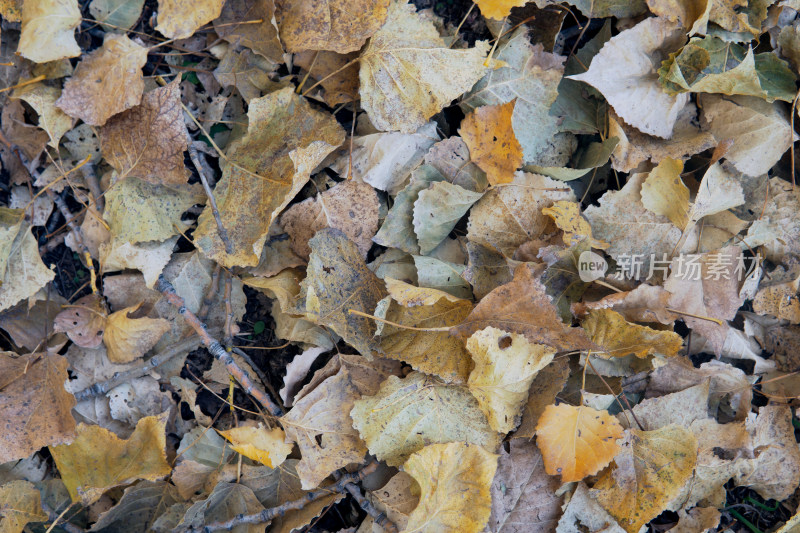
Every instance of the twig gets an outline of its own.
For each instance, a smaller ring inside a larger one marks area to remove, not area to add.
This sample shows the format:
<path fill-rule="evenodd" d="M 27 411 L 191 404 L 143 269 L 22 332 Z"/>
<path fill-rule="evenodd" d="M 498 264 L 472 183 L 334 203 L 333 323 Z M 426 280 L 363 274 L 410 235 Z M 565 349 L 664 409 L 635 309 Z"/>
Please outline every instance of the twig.
<path fill-rule="evenodd" d="M 105 202 L 103 191 L 102 191 L 93 165 L 90 163 L 81 168 L 84 179 L 94 201 L 95 207 L 98 213 L 104 212 Z"/>
<path fill-rule="evenodd" d="M 49 240 L 43 245 L 39 247 L 39 252 L 42 257 L 47 253 L 55 249 L 62 244 L 63 244 L 66 237 L 66 233 L 59 233 Z"/>
<path fill-rule="evenodd" d="M 193 146 L 190 139 L 188 150 L 191 160 L 197 171 L 201 182 L 209 202 L 219 235 L 224 245 L 227 254 L 233 254 L 233 248 L 226 229 L 223 225 L 214 195 L 199 159 L 199 154 L 197 148 Z M 203 131 L 206 136 L 211 135 Z"/>
<path fill-rule="evenodd" d="M 211 283 L 202 303 L 197 315 L 200 320 L 204 322 L 207 318 L 210 308 L 214 301 L 218 290 L 220 274 L 222 267 L 217 263 L 213 272 Z"/>
<path fill-rule="evenodd" d="M 301 509 L 310 503 L 334 492 L 343 492 L 349 484 L 360 482 L 363 478 L 377 470 L 377 462 L 373 461 L 357 472 L 343 475 L 336 483 L 307 493 L 299 499 L 285 503 L 276 507 L 269 508 L 257 513 L 249 515 L 240 515 L 227 521 L 211 523 L 199 528 L 189 528 L 188 533 L 209 533 L 222 530 L 228 531 L 239 525 L 252 524 L 263 524 L 269 522 L 277 516 L 283 516 L 287 511 Z"/>
<path fill-rule="evenodd" d="M 385 514 L 374 506 L 361 492 L 359 487 L 352 483 L 347 483 L 344 488 L 356 501 L 365 512 L 372 517 L 375 522 L 382 527 L 389 533 L 398 533 L 398 528 Z M 333 474 L 337 480 L 344 478 L 340 470 Z"/>
<path fill-rule="evenodd" d="M 200 343 L 198 339 L 194 337 L 185 339 L 147 360 L 144 365 L 122 372 L 117 373 L 108 380 L 96 383 L 89 387 L 74 394 L 75 397 L 78 402 L 103 395 L 117 386 L 128 381 L 145 375 L 167 362 L 177 355 L 194 350 Z"/>
<path fill-rule="evenodd" d="M 196 315 L 187 309 L 183 298 L 178 295 L 171 283 L 166 280 L 162 274 L 157 281 L 155 286 L 158 291 L 162 293 L 170 304 L 177 308 L 188 324 L 194 329 L 209 352 L 225 366 L 227 370 L 241 385 L 247 394 L 251 395 L 265 407 L 270 414 L 276 417 L 282 416 L 283 412 L 280 408 L 267 394 L 263 389 L 255 384 L 251 377 L 238 366 L 231 356 L 218 341 L 209 335 L 206 325 L 199 320 Z"/>
<path fill-rule="evenodd" d="M 68 512 L 72 505 L 70 505 L 60 514 L 57 513 L 43 501 L 41 503 L 42 510 L 47 514 L 49 519 L 53 522 L 47 532 L 51 531 L 67 512 Z M 84 533 L 83 529 L 67 521 L 66 520 L 58 526 L 69 533 Z"/>
<path fill-rule="evenodd" d="M 73 235 L 76 244 L 81 251 L 90 273 L 90 286 L 93 294 L 99 295 L 97 284 L 97 273 L 89 250 L 84 241 L 81 229 L 76 223 L 75 219 L 63 198 L 48 188 L 47 193 L 50 198 L 55 204 L 64 217 L 69 228 Z"/>
<path fill-rule="evenodd" d="M 233 336 L 234 314 L 231 303 L 232 283 L 232 275 L 228 271 L 224 275 L 225 284 L 224 287 L 224 301 L 226 313 L 226 317 L 223 332 L 223 342 L 226 346 L 230 346 L 232 344 Z"/>

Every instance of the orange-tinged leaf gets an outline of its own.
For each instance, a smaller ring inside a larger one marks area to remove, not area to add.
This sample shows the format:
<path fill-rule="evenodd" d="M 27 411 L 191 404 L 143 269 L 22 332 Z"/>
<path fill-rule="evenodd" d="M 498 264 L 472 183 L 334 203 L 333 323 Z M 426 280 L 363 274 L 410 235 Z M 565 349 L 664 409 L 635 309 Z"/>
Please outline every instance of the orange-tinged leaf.
<path fill-rule="evenodd" d="M 512 125 L 512 116 L 516 102 L 516 98 L 504 104 L 480 107 L 468 114 L 462 122 L 459 132 L 469 148 L 471 158 L 480 168 L 486 172 L 490 184 L 509 183 L 513 181 L 515 172 L 522 164 L 523 160 L 522 148 L 514 133 Z"/>
<path fill-rule="evenodd" d="M 150 416 L 140 419 L 132 436 L 124 441 L 111 432 L 98 426 L 79 424 L 77 437 L 71 444 L 49 447 L 61 477 L 69 492 L 73 502 L 81 501 L 85 505 L 89 505 L 101 497 L 106 490 L 141 479 L 155 481 L 171 473 L 171 468 L 166 460 L 165 447 L 166 443 L 165 430 L 168 412 L 155 416 Z"/>
<path fill-rule="evenodd" d="M 562 404 L 549 406 L 540 417 L 536 428 L 537 444 L 543 455 L 546 472 L 551 475 L 562 475 L 562 482 L 578 481 L 589 475 L 593 475 L 609 464 L 620 449 L 616 440 L 623 437 L 623 429 L 614 417 L 606 411 L 599 411 L 589 407 Z"/>
<path fill-rule="evenodd" d="M 580 206 L 577 202 L 567 201 L 557 201 L 551 206 L 542 209 L 542 213 L 551 217 L 558 228 L 564 232 L 563 237 L 564 242 L 567 246 L 571 246 L 585 240 L 593 247 L 603 249 L 607 248 L 610 244 L 592 238 L 592 232 L 591 227 L 586 219 L 582 216 Z"/>
<path fill-rule="evenodd" d="M 528 0 L 474 0 L 475 4 L 480 8 L 481 14 L 488 18 L 497 20 L 501 20 L 510 14 L 512 8 L 524 6 Z"/>
<path fill-rule="evenodd" d="M 404 470 L 414 478 L 420 486 L 420 502 L 409 518 L 404 533 L 440 532 L 445 533 L 480 533 L 487 523 L 491 512 L 491 485 L 497 466 L 498 455 L 490 453 L 480 446 L 455 442 L 446 444 L 433 444 L 412 455 L 405 463 Z"/>
<path fill-rule="evenodd" d="M 671 331 L 660 331 L 644 326 L 627 322 L 621 314 L 610 309 L 592 309 L 582 324 L 583 328 L 587 331 L 592 341 L 600 347 L 600 351 L 591 353 L 605 358 L 622 357 L 633 354 L 640 358 L 656 353 L 666 356 L 676 356 L 684 344 L 681 336 Z"/>
<path fill-rule="evenodd" d="M 247 426 L 238 427 L 223 431 L 217 431 L 232 444 L 233 450 L 253 460 L 261 463 L 271 468 L 277 468 L 286 458 L 293 448 L 292 444 L 285 443 L 285 432 L 279 428 L 267 429 L 260 425 L 259 427 Z"/>
<path fill-rule="evenodd" d="M 107 349 L 109 360 L 114 363 L 126 363 L 142 357 L 146 352 L 156 344 L 163 334 L 170 330 L 170 322 L 166 319 L 136 318 L 132 318 L 128 316 L 139 308 L 141 304 L 134 307 L 127 308 L 109 315 L 106 324 L 106 328 L 103 339 Z"/>

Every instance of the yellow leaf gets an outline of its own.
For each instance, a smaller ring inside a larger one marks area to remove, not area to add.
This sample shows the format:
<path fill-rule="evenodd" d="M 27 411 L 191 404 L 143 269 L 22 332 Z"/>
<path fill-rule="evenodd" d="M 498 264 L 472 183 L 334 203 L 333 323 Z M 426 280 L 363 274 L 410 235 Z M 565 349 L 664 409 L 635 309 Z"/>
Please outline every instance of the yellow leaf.
<path fill-rule="evenodd" d="M 170 39 L 183 39 L 191 36 L 198 28 L 220 16 L 224 0 L 158 0 L 158 24 L 155 29 Z"/>
<path fill-rule="evenodd" d="M 147 62 L 147 49 L 137 44 L 124 35 L 111 33 L 107 33 L 102 47 L 95 50 L 81 60 L 71 77 L 65 81 L 61 96 L 56 103 L 66 114 L 82 120 L 89 125 L 102 126 L 112 116 L 139 104 L 141 100 L 144 87 L 142 68 Z"/>
<path fill-rule="evenodd" d="M 372 36 L 383 24 L 386 19 L 390 0 L 331 0 L 324 2 L 316 2 L 304 0 L 283 0 L 279 5 L 277 16 L 281 38 L 289 52 L 300 52 L 306 50 L 326 50 L 343 54 L 359 50 L 368 38 Z"/>
<path fill-rule="evenodd" d="M 621 357 L 634 354 L 641 359 L 655 353 L 670 357 L 677 355 L 684 343 L 681 336 L 671 331 L 660 331 L 644 326 L 627 322 L 621 314 L 610 309 L 592 309 L 582 324 L 592 341 L 600 347 L 599 352 L 592 351 L 592 355 L 596 355 L 604 358 Z"/>
<path fill-rule="evenodd" d="M 644 207 L 655 214 L 665 216 L 677 227 L 682 230 L 686 228 L 689 221 L 689 205 L 690 195 L 680 176 L 683 170 L 683 161 L 669 158 L 665 158 L 648 175 L 641 188 L 641 197 Z"/>
<path fill-rule="evenodd" d="M 381 131 L 399 130 L 409 134 L 426 123 L 428 119 L 470 88 L 482 77 L 488 67 L 483 64 L 490 45 L 482 40 L 473 49 L 448 49 L 433 23 L 416 12 L 416 8 L 402 0 L 392 0 L 385 24 L 371 38 L 361 55 L 359 75 L 362 105 L 374 125 Z"/>
<path fill-rule="evenodd" d="M 217 431 L 232 444 L 233 450 L 253 460 L 261 463 L 271 468 L 277 468 L 292 451 L 293 445 L 285 443 L 285 433 L 281 428 L 265 429 L 260 423 L 258 427 L 246 426 L 238 427 L 223 431 Z"/>
<path fill-rule="evenodd" d="M 44 63 L 70 57 L 75 57 L 81 55 L 81 50 L 74 37 L 74 30 L 82 21 L 80 9 L 77 0 L 26 0 L 22 5 L 22 11 L 21 15 L 22 25 L 18 48 L 18 52 L 24 57 L 37 63 Z"/>
<path fill-rule="evenodd" d="M 61 94 L 61 90 L 55 87 L 48 86 L 43 83 L 36 83 L 17 88 L 13 93 L 12 99 L 22 99 L 33 108 L 38 115 L 38 127 L 45 131 L 50 139 L 48 144 L 57 149 L 61 136 L 72 128 L 74 120 L 54 105 Z"/>
<path fill-rule="evenodd" d="M 4 311 L 21 301 L 32 296 L 55 277 L 55 273 L 46 267 L 40 256 L 36 239 L 33 235 L 31 225 L 26 221 L 22 210 L 0 207 L 0 311 Z"/>
<path fill-rule="evenodd" d="M 660 514 L 680 492 L 685 483 L 691 479 L 696 462 L 698 446 L 696 437 L 686 428 L 674 424 L 652 431 L 628 430 L 619 453 L 614 459 L 616 468 L 605 473 L 591 491 L 597 500 L 618 522 L 629 533 L 638 532 L 641 527 Z"/>
<path fill-rule="evenodd" d="M 248 112 L 248 134 L 228 149 L 222 177 L 214 191 L 222 222 L 230 238 L 231 249 L 229 253 L 221 239 L 211 209 L 208 205 L 198 220 L 198 226 L 194 234 L 195 242 L 204 254 L 225 266 L 254 266 L 258 264 L 270 224 L 306 182 L 317 164 L 344 140 L 344 131 L 332 116 L 313 109 L 305 99 L 295 94 L 293 88 L 286 88 L 250 101 Z"/>
<path fill-rule="evenodd" d="M 170 330 L 170 323 L 167 319 L 135 318 L 130 318 L 129 314 L 134 313 L 142 304 L 133 307 L 129 307 L 109 315 L 106 324 L 103 340 L 108 351 L 109 360 L 114 363 L 128 363 L 143 356 L 146 352 L 156 344 L 163 334 Z"/>
<path fill-rule="evenodd" d="M 33 522 L 46 522 L 49 516 L 42 511 L 40 491 L 30 481 L 16 480 L 0 486 L 0 533 L 21 533 L 27 524 Z"/>
<path fill-rule="evenodd" d="M 420 487 L 420 503 L 410 515 L 404 533 L 430 532 L 451 533 L 477 533 L 482 532 L 489 519 L 491 510 L 491 485 L 497 466 L 498 455 L 486 451 L 483 447 L 456 442 L 445 444 L 433 444 L 412 455 L 405 463 L 404 470 L 416 480 Z"/>
<path fill-rule="evenodd" d="M 480 8 L 481 14 L 488 18 L 497 20 L 501 20 L 510 14 L 512 8 L 524 6 L 527 2 L 527 0 L 474 0 L 475 4 Z"/>
<path fill-rule="evenodd" d="M 475 369 L 470 373 L 468 384 L 470 392 L 474 395 L 493 429 L 501 433 L 507 433 L 513 430 L 518 424 L 522 408 L 527 400 L 530 386 L 538 372 L 552 361 L 555 351 L 544 345 L 531 343 L 522 335 L 510 333 L 491 327 L 487 327 L 474 333 L 467 341 L 466 345 L 475 363 Z"/>
<path fill-rule="evenodd" d="M 49 447 L 61 477 L 69 492 L 73 502 L 81 501 L 84 505 L 89 505 L 101 497 L 106 490 L 141 479 L 155 481 L 171 473 L 171 468 L 166 459 L 165 448 L 166 442 L 165 433 L 168 411 L 157 416 L 150 416 L 140 419 L 132 436 L 124 441 L 111 432 L 98 426 L 79 424 L 77 437 L 71 444 Z"/>
<path fill-rule="evenodd" d="M 542 414 L 536 428 L 537 444 L 543 455 L 546 472 L 551 475 L 561 475 L 562 482 L 578 481 L 589 475 L 593 475 L 609 464 L 620 449 L 616 440 L 623 437 L 623 429 L 614 417 L 606 411 L 599 411 L 589 407 L 561 404 L 548 406 Z"/>
<path fill-rule="evenodd" d="M 567 246 L 571 246 L 585 240 L 588 241 L 591 247 L 603 249 L 607 248 L 609 244 L 592 238 L 592 232 L 591 227 L 588 222 L 581 214 L 580 203 L 569 201 L 559 201 L 550 206 L 542 209 L 542 213 L 551 217 L 558 228 L 564 232 L 563 237 L 563 241 Z"/>
<path fill-rule="evenodd" d="M 502 183 L 509 183 L 513 181 L 515 171 L 522 165 L 523 159 L 522 147 L 514 134 L 512 119 L 516 98 L 504 104 L 479 107 L 467 115 L 461 124 L 459 132 L 470 151 L 471 158 L 481 169 L 485 171 L 490 184 L 495 185 Z"/>

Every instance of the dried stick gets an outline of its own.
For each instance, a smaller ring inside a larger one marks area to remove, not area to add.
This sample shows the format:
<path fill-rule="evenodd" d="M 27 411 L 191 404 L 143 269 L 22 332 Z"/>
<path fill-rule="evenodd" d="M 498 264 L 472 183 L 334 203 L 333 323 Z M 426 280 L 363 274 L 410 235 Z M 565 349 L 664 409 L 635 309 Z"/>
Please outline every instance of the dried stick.
<path fill-rule="evenodd" d="M 47 194 L 55 204 L 65 219 L 68 226 L 73 234 L 76 244 L 79 248 L 84 258 L 90 273 L 90 284 L 93 295 L 99 295 L 97 284 L 97 273 L 95 269 L 91 254 L 83 239 L 81 228 L 76 224 L 75 219 L 65 201 L 58 195 L 54 193 L 51 189 L 47 189 Z"/>
<path fill-rule="evenodd" d="M 83 166 L 81 169 L 86 184 L 94 201 L 97 212 L 101 214 L 104 210 L 105 204 L 104 194 L 100 187 L 98 179 L 93 165 L 90 163 Z"/>
<path fill-rule="evenodd" d="M 198 312 L 198 317 L 203 323 L 206 320 L 211 306 L 214 302 L 218 288 L 220 275 L 222 267 L 217 263 L 213 272 L 211 283 Z"/>
<path fill-rule="evenodd" d="M 179 312 L 199 336 L 201 340 L 211 354 L 217 359 L 224 364 L 227 370 L 241 385 L 247 394 L 251 395 L 263 405 L 271 415 L 278 417 L 282 415 L 283 411 L 268 395 L 263 389 L 255 384 L 250 376 L 238 366 L 231 356 L 216 339 L 210 336 L 205 325 L 190 311 L 186 307 L 183 298 L 178 295 L 171 283 L 161 275 L 156 283 L 156 289 L 163 294 L 168 302 L 179 310 Z"/>
<path fill-rule="evenodd" d="M 224 289 L 224 301 L 226 312 L 226 316 L 223 333 L 223 343 L 227 346 L 232 345 L 233 336 L 234 314 L 231 303 L 232 283 L 232 275 L 227 271 L 224 277 L 225 282 Z"/>
<path fill-rule="evenodd" d="M 193 164 L 197 171 L 211 208 L 214 219 L 215 220 L 220 238 L 224 244 L 226 253 L 233 254 L 233 248 L 226 229 L 223 225 L 214 195 L 199 159 L 199 154 L 197 148 L 192 145 L 190 140 L 188 150 Z"/>
<path fill-rule="evenodd" d="M 351 482 L 346 484 L 344 488 L 356 501 L 359 505 L 377 524 L 381 526 L 389 533 L 398 533 L 398 528 L 385 514 L 374 506 L 361 492 L 360 488 Z M 338 480 L 343 478 L 341 471 L 337 471 L 333 475 Z"/>
<path fill-rule="evenodd" d="M 193 336 L 192 338 L 186 339 L 172 346 L 166 350 L 152 357 L 142 365 L 123 372 L 119 372 L 106 381 L 99 382 L 74 394 L 75 397 L 78 402 L 103 395 L 117 386 L 128 381 L 145 375 L 167 362 L 177 355 L 191 351 L 198 347 L 200 343 L 199 339 Z"/>
<path fill-rule="evenodd" d="M 239 525 L 252 524 L 264 524 L 276 517 L 284 515 L 287 511 L 301 509 L 310 503 L 334 492 L 343 492 L 348 485 L 360 482 L 363 478 L 377 470 L 377 462 L 373 461 L 357 472 L 343 475 L 336 483 L 307 493 L 302 498 L 250 515 L 240 515 L 225 522 L 215 522 L 199 528 L 189 528 L 188 533 L 209 533 L 222 530 L 228 531 Z"/>
<path fill-rule="evenodd" d="M 58 524 L 62 518 L 73 505 L 68 506 L 60 515 L 56 512 L 43 501 L 41 503 L 42 509 L 48 516 L 49 520 L 53 522 L 49 529 L 47 530 L 48 532 L 54 528 L 57 523 L 59 527 L 69 533 L 84 533 L 83 529 L 67 521 Z"/>

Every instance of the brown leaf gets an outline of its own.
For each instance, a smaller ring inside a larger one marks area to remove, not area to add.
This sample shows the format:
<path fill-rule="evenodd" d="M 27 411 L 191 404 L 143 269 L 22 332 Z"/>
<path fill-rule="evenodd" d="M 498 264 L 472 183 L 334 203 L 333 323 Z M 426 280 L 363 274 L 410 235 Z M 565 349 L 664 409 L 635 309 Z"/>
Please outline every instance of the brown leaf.
<path fill-rule="evenodd" d="M 81 298 L 58 314 L 54 320 L 54 331 L 59 332 L 66 332 L 67 336 L 77 345 L 86 348 L 95 348 L 101 344 L 106 326 L 107 312 L 101 296 L 90 294 Z"/>
<path fill-rule="evenodd" d="M 514 173 L 522 165 L 523 157 L 521 145 L 514 135 L 511 121 L 516 99 L 507 103 L 493 106 L 482 106 L 469 113 L 461 123 L 459 133 L 469 148 L 472 159 L 481 169 L 485 171 L 490 184 L 511 183 L 514 179 Z"/>
<path fill-rule="evenodd" d="M 164 87 L 152 90 L 144 95 L 141 104 L 110 119 L 100 131 L 101 147 L 107 162 L 115 168 L 119 175 L 118 180 L 128 176 L 134 176 L 155 184 L 174 185 L 185 185 L 190 175 L 184 164 L 184 152 L 188 147 L 188 133 L 185 126 L 180 101 L 179 79 L 176 78 L 173 82 Z"/>
<path fill-rule="evenodd" d="M 137 44 L 124 35 L 112 33 L 107 33 L 102 47 L 92 52 L 78 64 L 72 76 L 66 80 L 61 96 L 56 103 L 64 112 L 91 125 L 102 126 L 112 116 L 136 105 L 141 101 L 144 84 L 141 70 L 147 60 L 147 49 Z"/>
<path fill-rule="evenodd" d="M 238 0 L 225 2 L 220 16 L 214 20 L 214 28 L 218 36 L 235 45 L 247 47 L 274 63 L 282 62 L 283 48 L 278 37 L 278 32 L 273 22 L 275 14 L 275 8 L 273 0 Z"/>
<path fill-rule="evenodd" d="M 541 415 L 549 405 L 554 404 L 556 396 L 564 387 L 569 376 L 569 360 L 562 357 L 554 361 L 538 373 L 531 384 L 528 396 L 528 400 L 522 410 L 522 416 L 520 425 L 510 438 L 532 439 L 535 434 L 535 429 Z"/>
<path fill-rule="evenodd" d="M 593 302 L 579 302 L 572 304 L 571 309 L 576 317 L 581 318 L 593 309 L 612 309 L 618 312 L 627 320 L 631 322 L 657 322 L 663 324 L 672 324 L 679 316 L 667 310 L 669 299 L 671 294 L 659 286 L 642 284 L 632 290 L 615 293 Z"/>
<path fill-rule="evenodd" d="M 333 107 L 357 98 L 358 90 L 358 62 L 353 62 L 359 55 L 355 52 L 345 55 L 327 51 L 306 51 L 294 55 L 294 64 L 310 74 L 309 81 L 319 82 L 324 92 L 322 98 L 329 106 Z M 352 63 L 349 67 L 344 68 L 348 63 Z"/>
<path fill-rule="evenodd" d="M 0 418 L 4 427 L 0 435 L 0 463 L 26 458 L 43 446 L 60 444 L 72 440 L 75 435 L 75 422 L 70 410 L 76 405 L 74 397 L 64 390 L 64 382 L 68 379 L 66 359 L 59 355 L 31 354 L 15 358 L 8 352 L 0 352 Z"/>

